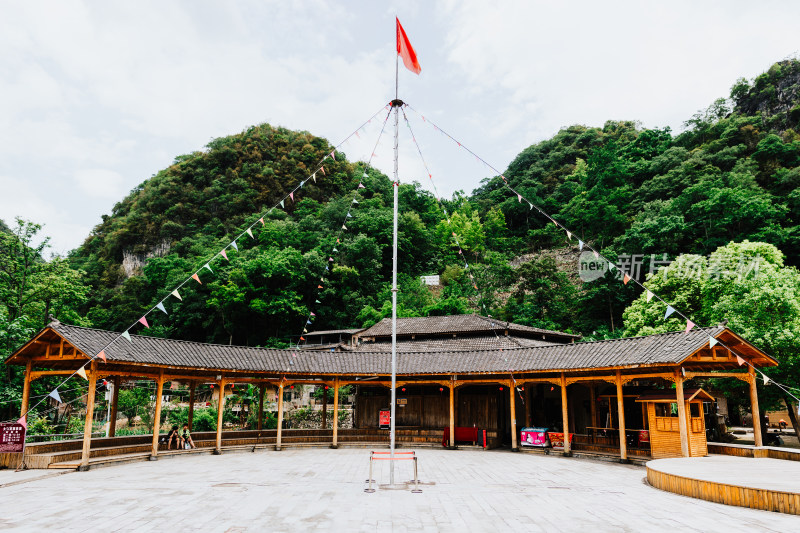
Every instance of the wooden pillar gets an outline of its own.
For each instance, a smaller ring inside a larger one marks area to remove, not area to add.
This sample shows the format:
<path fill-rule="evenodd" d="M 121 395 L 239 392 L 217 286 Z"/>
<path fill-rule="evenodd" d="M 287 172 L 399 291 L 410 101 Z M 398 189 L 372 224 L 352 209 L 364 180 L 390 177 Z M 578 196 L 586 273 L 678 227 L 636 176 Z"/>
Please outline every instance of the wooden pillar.
<path fill-rule="evenodd" d="M 86 413 L 81 460 L 78 470 L 83 471 L 88 470 L 90 454 L 91 438 L 96 387 L 97 377 L 97 363 L 95 359 L 90 365 L 88 376 L 88 383 Z"/>
<path fill-rule="evenodd" d="M 119 375 L 112 378 L 113 387 L 111 403 L 111 408 L 109 418 L 109 425 L 108 436 L 113 437 L 115 436 L 118 407 L 119 389 L 122 381 Z"/>
<path fill-rule="evenodd" d="M 754 367 L 748 365 L 750 393 L 752 420 L 754 432 L 754 445 L 759 447 L 763 445 L 762 429 L 757 392 L 757 379 Z"/>
<path fill-rule="evenodd" d="M 285 382 L 281 381 L 278 387 L 278 413 L 277 428 L 276 451 L 280 451 L 281 447 L 282 430 L 283 420 L 283 399 L 284 383 Z"/>
<path fill-rule="evenodd" d="M 262 383 L 259 386 L 259 395 L 258 410 L 257 429 L 262 431 L 263 427 L 263 410 L 264 398 L 266 390 L 266 385 Z"/>
<path fill-rule="evenodd" d="M 216 436 L 216 440 L 215 449 L 213 453 L 217 455 L 221 454 L 222 435 L 223 425 L 223 419 L 225 399 L 225 388 L 226 382 L 224 378 L 221 378 L 218 382 L 219 395 L 218 406 L 218 412 Z"/>
<path fill-rule="evenodd" d="M 676 387 L 676 397 L 678 413 L 681 445 L 681 452 L 683 457 L 690 457 L 689 446 L 689 436 L 687 430 L 687 416 L 684 398 L 684 380 L 680 374 L 676 371 L 675 379 Z"/>
<path fill-rule="evenodd" d="M 188 421 L 187 419 L 188 427 L 190 432 L 192 431 L 193 423 L 193 415 L 195 400 L 195 395 L 197 382 L 191 381 L 190 384 L 190 390 L 188 412 Z"/>
<path fill-rule="evenodd" d="M 322 422 L 321 429 L 327 429 L 327 406 L 328 402 L 327 393 L 327 385 L 323 385 L 323 389 L 322 412 Z"/>
<path fill-rule="evenodd" d="M 156 381 L 155 402 L 155 408 L 153 422 L 153 430 L 152 447 L 150 460 L 156 460 L 157 458 L 158 452 L 161 410 L 164 380 L 163 369 L 159 371 L 159 376 Z"/>
<path fill-rule="evenodd" d="M 28 361 L 26 365 L 21 403 L 20 416 L 21 417 L 25 416 L 27 421 L 27 415 L 29 404 L 31 381 L 32 361 Z"/>
<path fill-rule="evenodd" d="M 571 455 L 571 445 L 569 439 L 569 424 L 568 405 L 567 386 L 565 374 L 562 371 L 561 376 L 561 393 L 562 415 L 562 422 L 564 437 L 564 450 L 563 454 L 567 456 Z"/>
<path fill-rule="evenodd" d="M 616 372 L 616 386 L 617 404 L 619 427 L 620 457 L 620 462 L 627 462 L 627 448 L 624 405 L 624 399 L 622 385 L 621 370 L 617 369 Z"/>
<path fill-rule="evenodd" d="M 450 387 L 449 408 L 449 445 L 450 449 L 455 449 L 455 381 L 454 376 L 451 379 Z"/>
<path fill-rule="evenodd" d="M 509 390 L 510 412 L 511 443 L 511 451 L 519 451 L 517 440 L 516 402 L 516 388 L 514 380 L 509 380 Z"/>
<path fill-rule="evenodd" d="M 594 427 L 598 427 L 597 418 L 597 399 L 596 395 L 597 393 L 596 389 L 596 385 L 593 383 L 589 385 L 590 399 L 590 425 Z"/>
<path fill-rule="evenodd" d="M 339 396 L 339 377 L 337 376 L 334 381 L 334 394 L 333 417 L 333 441 L 331 447 L 334 448 L 338 448 L 338 424 L 339 418 L 338 414 Z"/>

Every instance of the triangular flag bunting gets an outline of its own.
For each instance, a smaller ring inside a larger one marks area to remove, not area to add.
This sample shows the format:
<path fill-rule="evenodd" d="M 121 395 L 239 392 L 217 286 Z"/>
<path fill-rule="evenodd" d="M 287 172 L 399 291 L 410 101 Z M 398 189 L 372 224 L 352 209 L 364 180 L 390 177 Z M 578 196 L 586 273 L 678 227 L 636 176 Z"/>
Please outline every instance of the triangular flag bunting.
<path fill-rule="evenodd" d="M 313 311 L 312 313 L 311 311 L 310 316 L 315 317 L 316 315 Z"/>
<path fill-rule="evenodd" d="M 173 290 L 171 294 L 175 297 L 181 301 L 182 301 L 182 298 L 179 293 L 177 289 L 175 290 Z"/>
<path fill-rule="evenodd" d="M 321 302 L 317 299 L 316 298 L 315 303 L 320 304 Z"/>
<path fill-rule="evenodd" d="M 84 367 L 80 367 L 77 371 L 76 373 L 81 377 L 86 380 L 88 380 L 88 377 L 85 371 Z"/>
<path fill-rule="evenodd" d="M 736 358 L 737 362 L 739 365 L 740 366 L 744 365 L 746 361 L 738 355 L 736 355 Z"/>
<path fill-rule="evenodd" d="M 307 320 L 307 325 L 311 325 L 312 323 L 312 321 L 311 320 Z"/>
<path fill-rule="evenodd" d="M 263 217 L 259 219 L 259 221 L 262 225 L 262 227 L 265 223 Z"/>
<path fill-rule="evenodd" d="M 668 305 L 665 313 L 664 320 L 666 320 L 671 314 L 675 312 L 675 310 L 672 306 Z"/>
<path fill-rule="evenodd" d="M 324 287 L 322 285 L 317 285 L 319 286 L 316 288 L 321 289 Z"/>
<path fill-rule="evenodd" d="M 357 201 L 358 200 L 354 198 L 352 202 L 352 203 L 357 205 L 358 204 L 360 203 Z"/>
<path fill-rule="evenodd" d="M 359 183 L 358 188 L 359 189 L 365 188 L 366 187 L 362 184 L 364 183 Z"/>
<path fill-rule="evenodd" d="M 348 230 L 347 229 L 346 225 L 342 225 L 342 229 L 344 230 Z"/>
<path fill-rule="evenodd" d="M 210 266 L 209 263 L 206 263 L 204 266 L 204 268 L 208 269 L 209 271 L 213 273 L 213 271 Z"/>
<path fill-rule="evenodd" d="M 301 189 L 304 185 L 306 181 L 304 179 L 303 181 L 301 181 L 299 186 Z"/>
<path fill-rule="evenodd" d="M 646 301 L 649 302 L 650 302 L 653 297 L 653 293 L 651 291 L 647 290 L 646 293 Z"/>
<path fill-rule="evenodd" d="M 367 176 L 368 178 L 368 174 L 366 171 L 364 172 L 362 177 L 366 178 Z"/>
<path fill-rule="evenodd" d="M 627 285 L 631 278 L 630 277 L 626 272 L 623 277 L 623 281 L 624 285 Z"/>
<path fill-rule="evenodd" d="M 289 195 L 290 199 L 293 201 L 294 201 L 293 192 L 290 192 Z"/>
<path fill-rule="evenodd" d="M 137 321 L 142 324 L 147 328 L 149 328 L 149 325 L 147 321 L 145 316 L 143 316 Z"/>
<path fill-rule="evenodd" d="M 165 314 L 168 314 L 162 301 L 155 306 Z"/>
<path fill-rule="evenodd" d="M 314 173 L 313 175 L 312 173 L 312 178 L 315 184 L 316 182 L 316 173 Z"/>
<path fill-rule="evenodd" d="M 579 240 L 579 251 L 582 251 L 584 245 L 583 241 Z"/>
<path fill-rule="evenodd" d="M 326 264 L 325 270 L 328 271 L 329 271 L 329 268 Z"/>
<path fill-rule="evenodd" d="M 322 171 L 323 175 L 327 175 L 326 174 L 324 167 L 325 166 L 321 166 L 320 169 Z"/>
<path fill-rule="evenodd" d="M 331 158 L 335 160 L 335 150 L 330 153 Z"/>
<path fill-rule="evenodd" d="M 688 333 L 695 325 L 695 323 L 690 320 L 687 320 L 686 326 L 685 333 Z"/>
<path fill-rule="evenodd" d="M 712 337 L 709 337 L 709 348 L 713 348 L 719 342 L 716 338 Z"/>
<path fill-rule="evenodd" d="M 300 339 L 301 341 L 305 341 L 306 340 L 305 338 L 301 336 Z"/>
<path fill-rule="evenodd" d="M 613 263 L 609 263 L 609 270 L 612 271 L 616 269 L 617 268 L 615 264 Z"/>
<path fill-rule="evenodd" d="M 349 211 L 346 216 L 346 218 L 352 218 L 352 215 Z"/>
<path fill-rule="evenodd" d="M 339 250 L 334 247 L 332 251 L 335 252 L 339 252 L 337 251 Z"/>
<path fill-rule="evenodd" d="M 765 385 L 769 384 L 770 380 L 770 378 L 766 375 L 764 373 L 763 378 L 764 385 Z"/>
<path fill-rule="evenodd" d="M 593 253 L 596 259 L 599 258 L 599 253 L 597 251 L 593 251 Z"/>
<path fill-rule="evenodd" d="M 254 238 L 254 236 L 250 228 L 249 227 L 246 231 L 251 238 Z"/>
<path fill-rule="evenodd" d="M 568 231 L 566 232 L 569 240 L 571 240 L 572 239 L 572 235 L 570 231 Z"/>
<path fill-rule="evenodd" d="M 533 204 L 531 203 L 529 203 L 529 210 L 532 210 L 533 208 Z"/>
<path fill-rule="evenodd" d="M 224 249 L 219 253 L 227 260 L 229 260 L 229 259 L 225 250 Z"/>
<path fill-rule="evenodd" d="M 101 350 L 97 355 L 97 357 L 103 360 L 103 362 L 107 362 L 107 358 L 105 353 L 104 350 Z"/>
<path fill-rule="evenodd" d="M 282 199 L 279 203 L 282 209 L 283 207 L 284 209 L 284 199 Z"/>
<path fill-rule="evenodd" d="M 198 283 L 202 284 L 197 273 L 196 273 L 192 275 L 192 278 L 196 280 Z"/>
<path fill-rule="evenodd" d="M 331 262 L 335 260 L 331 257 L 330 256 L 328 261 Z"/>
<path fill-rule="evenodd" d="M 235 240 L 230 243 L 230 244 L 234 249 L 238 251 L 238 246 Z"/>
<path fill-rule="evenodd" d="M 27 429 L 26 415 L 17 420 L 17 424 L 19 424 L 25 426 Z"/>
<path fill-rule="evenodd" d="M 54 399 L 59 403 L 63 403 L 57 389 L 55 389 L 49 393 L 48 396 L 53 398 Z"/>
<path fill-rule="evenodd" d="M 517 194 L 519 203 L 523 202 L 522 201 L 522 196 L 519 194 Z"/>
<path fill-rule="evenodd" d="M 132 343 L 132 340 L 130 335 L 128 331 L 126 330 L 121 334 L 122 338 L 123 336 L 127 341 Z"/>

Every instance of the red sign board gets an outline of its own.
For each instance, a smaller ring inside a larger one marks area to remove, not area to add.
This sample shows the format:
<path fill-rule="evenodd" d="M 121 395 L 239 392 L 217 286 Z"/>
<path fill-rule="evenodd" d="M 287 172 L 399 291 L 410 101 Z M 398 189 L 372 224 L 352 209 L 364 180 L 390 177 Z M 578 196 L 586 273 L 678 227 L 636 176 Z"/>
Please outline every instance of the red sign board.
<path fill-rule="evenodd" d="M 22 453 L 24 450 L 26 430 L 26 426 L 16 423 L 11 424 L 0 424 L 0 452 L 5 453 Z"/>
<path fill-rule="evenodd" d="M 379 413 L 379 427 L 390 427 L 391 412 L 390 410 L 381 410 Z"/>

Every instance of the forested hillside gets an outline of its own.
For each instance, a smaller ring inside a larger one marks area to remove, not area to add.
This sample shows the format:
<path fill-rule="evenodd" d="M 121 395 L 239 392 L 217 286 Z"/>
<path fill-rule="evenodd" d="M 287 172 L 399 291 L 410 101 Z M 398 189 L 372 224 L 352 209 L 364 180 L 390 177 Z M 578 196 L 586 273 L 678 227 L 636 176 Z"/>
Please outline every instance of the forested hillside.
<path fill-rule="evenodd" d="M 607 122 L 602 128 L 576 125 L 522 151 L 504 173 L 509 182 L 584 239 L 600 246 L 612 259 L 619 254 L 667 254 L 670 260 L 683 253 L 707 255 L 732 241 L 749 240 L 773 244 L 785 254 L 787 266 L 800 262 L 800 138 L 798 134 L 800 61 L 779 62 L 753 81 L 737 80 L 728 99 L 722 98 L 687 121 L 685 131 L 676 135 L 668 129 L 643 129 L 634 122 Z M 186 293 L 183 303 L 154 324 L 149 333 L 179 338 L 258 345 L 283 343 L 301 332 L 308 310 L 317 312 L 316 329 L 361 326 L 386 315 L 391 251 L 391 182 L 372 169 L 356 204 L 350 204 L 364 167 L 341 156 L 326 164 L 326 179 L 308 183 L 294 202 L 270 213 L 252 241 L 230 255 L 230 262 L 215 262 L 214 275 Z M 213 141 L 203 150 L 176 158 L 174 164 L 142 183 L 106 215 L 81 247 L 69 254 L 68 263 L 88 287 L 88 297 L 72 310 L 87 324 L 119 331 L 129 325 L 232 238 L 256 214 L 291 190 L 332 147 L 322 138 L 265 124 Z M 453 223 L 451 229 L 434 197 L 417 186 L 401 185 L 400 229 L 401 315 L 482 312 L 532 325 L 599 335 L 622 335 L 624 310 L 640 293 L 632 286 L 622 286 L 610 277 L 582 285 L 574 274 L 577 248 L 569 249 L 563 234 L 510 194 L 497 177 L 485 180 L 471 195 L 444 201 Z M 347 209 L 353 213 L 323 290 L 316 285 Z M 431 291 L 418 284 L 418 275 L 442 274 L 442 290 Z M 466 257 L 459 257 L 450 232 L 458 234 Z M 464 258 L 476 278 L 477 292 L 464 272 Z M 44 316 L 31 322 L 43 326 Z"/>

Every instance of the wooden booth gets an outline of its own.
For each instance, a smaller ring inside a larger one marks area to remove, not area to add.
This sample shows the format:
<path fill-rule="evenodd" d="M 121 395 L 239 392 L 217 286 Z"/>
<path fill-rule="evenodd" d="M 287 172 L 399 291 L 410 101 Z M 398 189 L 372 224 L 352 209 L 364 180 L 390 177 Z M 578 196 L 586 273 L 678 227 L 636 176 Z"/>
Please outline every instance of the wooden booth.
<path fill-rule="evenodd" d="M 647 416 L 650 438 L 651 455 L 653 459 L 684 456 L 703 457 L 708 454 L 705 426 L 703 403 L 715 401 L 713 397 L 701 388 L 683 390 L 684 401 L 679 403 L 673 390 L 646 392 L 637 398 L 636 402 L 642 403 Z M 685 428 L 681 427 L 681 419 L 685 419 Z"/>

